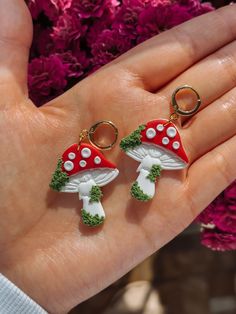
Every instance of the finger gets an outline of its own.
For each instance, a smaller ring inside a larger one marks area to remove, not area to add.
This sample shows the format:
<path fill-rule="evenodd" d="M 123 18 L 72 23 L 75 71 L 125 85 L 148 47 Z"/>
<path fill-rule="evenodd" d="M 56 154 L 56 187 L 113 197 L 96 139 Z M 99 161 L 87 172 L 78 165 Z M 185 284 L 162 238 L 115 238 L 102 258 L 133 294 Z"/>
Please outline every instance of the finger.
<path fill-rule="evenodd" d="M 183 131 L 183 137 L 186 148 L 187 154 L 191 163 L 218 145 L 222 143 L 230 138 L 236 134 L 236 88 L 234 88 L 212 104 L 195 115 L 188 126 Z"/>
<path fill-rule="evenodd" d="M 214 149 L 202 157 L 198 160 L 189 168 L 188 175 L 186 183 L 186 188 L 191 206 L 192 211 L 195 217 L 203 207 L 204 208 L 218 195 L 228 186 L 236 179 L 236 169 L 235 165 L 236 145 L 236 135 L 230 139 Z"/>
<path fill-rule="evenodd" d="M 127 85 L 131 84 L 132 79 L 138 84 L 147 89 L 156 91 L 158 88 L 171 80 L 202 58 L 212 53 L 216 50 L 236 39 L 236 5 L 232 5 L 202 16 L 201 16 L 163 33 L 155 37 L 132 49 L 111 63 L 104 70 L 104 67 L 94 74 L 101 77 L 100 82 L 107 82 L 111 79 L 116 82 L 116 86 L 123 80 Z M 65 93 L 47 104 L 56 107 L 64 108 L 67 110 L 78 110 L 78 105 L 83 103 L 78 97 L 86 98 L 91 92 L 91 83 L 93 79 L 93 74 L 89 78 L 90 84 L 86 84 L 87 79 L 85 79 Z M 169 97 L 173 90 L 170 91 L 167 100 L 169 105 Z M 166 98 L 161 95 L 161 103 Z M 106 90 L 107 87 L 101 86 L 101 89 Z M 119 86 L 119 88 L 124 88 L 124 86 Z M 83 90 L 87 92 L 81 93 Z"/>
<path fill-rule="evenodd" d="M 21 97 L 22 94 L 27 94 L 27 76 L 28 58 L 32 37 L 32 21 L 28 10 L 24 1 L 20 0 L 0 0 L 0 85 L 1 103 L 5 105 L 5 99 L 9 99 L 11 97 Z"/>
<path fill-rule="evenodd" d="M 162 95 L 165 100 L 162 104 L 163 107 L 170 108 L 167 106 L 170 102 L 171 95 L 176 88 L 177 87 L 185 84 L 190 85 L 198 92 L 201 98 L 202 102 L 200 109 L 201 110 L 205 107 L 210 104 L 236 86 L 236 40 L 228 45 L 222 48 L 196 64 L 184 72 L 156 94 Z M 179 106 L 184 109 L 188 108 L 187 104 L 193 106 L 193 102 L 195 102 L 192 97 L 194 93 L 191 93 L 186 90 L 177 96 Z M 183 122 L 190 118 L 182 116 L 181 121 Z"/>
<path fill-rule="evenodd" d="M 231 5 L 196 18 L 161 34 L 147 41 L 126 53 L 120 59 L 124 68 L 125 68 L 139 76 L 145 83 L 146 89 L 153 91 L 164 85 L 199 60 L 232 41 L 236 39 L 236 5 Z"/>

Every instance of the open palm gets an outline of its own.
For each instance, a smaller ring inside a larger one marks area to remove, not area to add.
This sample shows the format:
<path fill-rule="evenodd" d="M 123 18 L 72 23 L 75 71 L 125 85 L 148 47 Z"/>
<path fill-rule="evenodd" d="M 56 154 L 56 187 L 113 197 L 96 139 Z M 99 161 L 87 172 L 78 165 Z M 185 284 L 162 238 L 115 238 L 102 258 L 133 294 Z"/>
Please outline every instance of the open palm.
<path fill-rule="evenodd" d="M 234 5 L 195 19 L 156 37 L 133 49 L 115 61 L 81 82 L 63 95 L 38 109 L 27 97 L 27 71 L 28 55 L 32 34 L 31 19 L 23 0 L 0 0 L 0 115 L 1 169 L 0 192 L 1 205 L 0 233 L 1 271 L 47 310 L 54 313 L 62 313 L 104 288 L 180 233 L 220 192 L 236 178 L 235 156 L 236 152 L 236 90 L 235 86 L 236 78 L 236 9 Z M 144 204 L 130 198 L 129 189 L 136 176 L 137 163 L 126 156 L 117 147 L 106 154 L 107 158 L 118 165 L 120 176 L 103 189 L 104 194 L 103 203 L 108 218 L 102 227 L 92 229 L 82 225 L 80 215 L 81 204 L 76 194 L 58 193 L 50 190 L 48 186 L 59 156 L 70 144 L 78 142 L 78 136 L 81 130 L 89 127 L 98 120 L 111 120 L 118 126 L 120 139 L 135 129 L 138 125 L 157 118 L 168 118 L 170 111 L 169 101 L 174 88 L 184 84 L 192 85 L 201 95 L 203 102 L 200 112 L 187 121 L 180 121 L 179 128 L 186 151 L 190 159 L 190 165 L 187 171 L 164 171 L 153 201 Z"/>

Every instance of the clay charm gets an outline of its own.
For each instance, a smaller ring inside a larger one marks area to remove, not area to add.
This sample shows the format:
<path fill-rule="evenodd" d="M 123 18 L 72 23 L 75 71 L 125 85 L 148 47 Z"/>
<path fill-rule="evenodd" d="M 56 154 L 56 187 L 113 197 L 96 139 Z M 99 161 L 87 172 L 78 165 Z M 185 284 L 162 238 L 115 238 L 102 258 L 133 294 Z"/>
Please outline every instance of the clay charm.
<path fill-rule="evenodd" d="M 109 183 L 116 178 L 119 172 L 115 165 L 106 159 L 102 153 L 92 145 L 85 143 L 73 144 L 65 151 L 60 159 L 59 159 L 56 170 L 53 175 L 50 185 L 51 188 L 60 192 L 75 193 L 79 193 L 79 199 L 83 201 L 82 214 L 83 223 L 89 226 L 96 226 L 102 224 L 105 218 L 105 213 L 101 203 L 102 194 L 101 187 Z"/>
<path fill-rule="evenodd" d="M 139 126 L 139 128 L 123 139 L 120 144 L 121 149 L 124 150 L 127 155 L 140 163 L 137 171 L 139 175 L 137 179 L 133 184 L 131 188 L 131 195 L 138 200 L 145 201 L 152 199 L 155 193 L 155 183 L 160 176 L 162 170 L 173 170 L 182 169 L 186 167 L 188 163 L 188 159 L 184 150 L 179 133 L 175 125 L 171 121 L 164 119 L 160 119 L 151 121 L 144 125 Z"/>

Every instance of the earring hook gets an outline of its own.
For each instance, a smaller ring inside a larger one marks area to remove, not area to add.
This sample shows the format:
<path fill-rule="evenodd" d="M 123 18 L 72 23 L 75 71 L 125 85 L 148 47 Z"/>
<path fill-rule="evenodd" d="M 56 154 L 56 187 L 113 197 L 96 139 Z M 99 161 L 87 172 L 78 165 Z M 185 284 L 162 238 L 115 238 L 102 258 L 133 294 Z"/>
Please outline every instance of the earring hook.
<path fill-rule="evenodd" d="M 184 85 L 179 87 L 173 92 L 172 97 L 172 105 L 174 109 L 174 113 L 184 116 L 188 116 L 192 115 L 197 112 L 201 104 L 201 100 L 200 96 L 196 90 L 192 87 L 188 85 Z M 185 90 L 183 89 L 189 89 L 194 92 L 197 97 L 197 101 L 193 109 L 191 110 L 184 110 L 180 108 L 177 102 L 176 97 L 177 93 L 181 90 Z"/>
<path fill-rule="evenodd" d="M 113 122 L 105 120 L 102 120 L 97 122 L 93 125 L 92 125 L 87 134 L 88 139 L 92 145 L 96 147 L 101 150 L 108 150 L 112 148 L 115 144 L 117 142 L 118 136 L 118 129 Z M 112 143 L 108 145 L 104 146 L 97 143 L 94 138 L 94 135 L 98 127 L 102 125 L 107 125 L 111 127 L 113 129 L 115 137 Z"/>

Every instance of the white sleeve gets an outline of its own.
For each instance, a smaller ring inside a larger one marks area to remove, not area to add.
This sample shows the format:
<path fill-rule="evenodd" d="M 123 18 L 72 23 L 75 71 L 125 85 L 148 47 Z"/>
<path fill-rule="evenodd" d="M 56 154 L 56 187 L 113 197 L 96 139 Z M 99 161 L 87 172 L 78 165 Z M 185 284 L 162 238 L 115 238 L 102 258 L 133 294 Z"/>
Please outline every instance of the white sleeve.
<path fill-rule="evenodd" d="M 0 314 L 46 314 L 48 313 L 44 310 L 35 302 L 21 290 L 5 277 L 0 273 Z"/>

